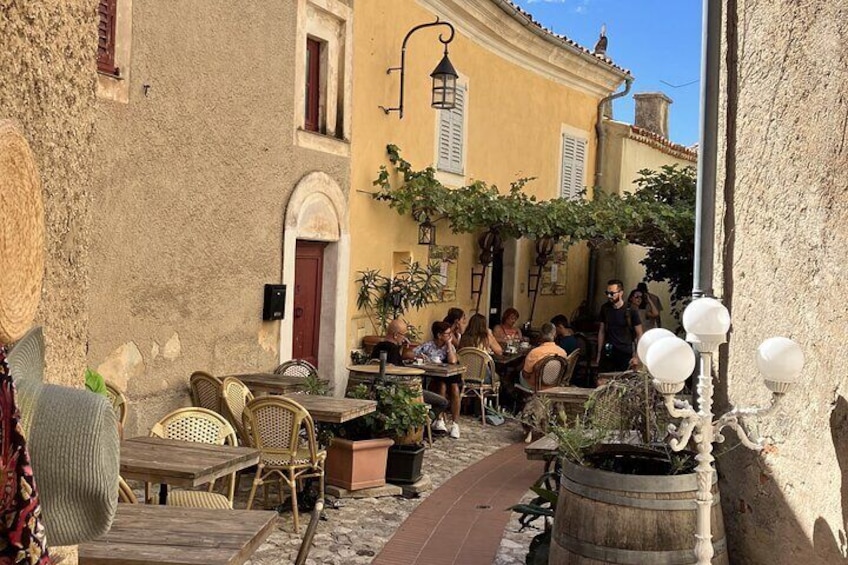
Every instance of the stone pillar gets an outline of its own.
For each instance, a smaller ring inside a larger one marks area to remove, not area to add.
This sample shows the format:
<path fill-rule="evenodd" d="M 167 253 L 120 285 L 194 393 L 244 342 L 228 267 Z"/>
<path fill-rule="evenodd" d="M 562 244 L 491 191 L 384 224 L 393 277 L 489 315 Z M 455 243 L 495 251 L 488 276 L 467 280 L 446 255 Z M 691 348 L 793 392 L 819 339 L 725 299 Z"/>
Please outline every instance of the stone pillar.
<path fill-rule="evenodd" d="M 652 92 L 650 93 L 644 93 L 634 94 L 635 106 L 635 125 L 667 138 L 669 137 L 668 120 L 669 122 L 669 106 L 674 101 L 661 92 Z"/>

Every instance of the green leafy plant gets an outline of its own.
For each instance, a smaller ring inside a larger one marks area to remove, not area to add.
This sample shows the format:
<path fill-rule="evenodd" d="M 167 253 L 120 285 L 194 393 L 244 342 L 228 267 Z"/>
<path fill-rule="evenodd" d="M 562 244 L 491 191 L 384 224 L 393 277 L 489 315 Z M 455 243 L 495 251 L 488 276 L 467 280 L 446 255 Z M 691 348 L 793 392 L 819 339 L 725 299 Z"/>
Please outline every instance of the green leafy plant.
<path fill-rule="evenodd" d="M 454 233 L 474 233 L 491 230 L 502 238 L 527 237 L 537 239 L 547 236 L 568 246 L 583 240 L 594 246 L 624 242 L 635 243 L 650 248 L 644 262 L 650 280 L 664 280 L 670 284 L 675 302 L 691 291 L 691 272 L 694 235 L 694 169 L 668 165 L 659 171 L 643 170 L 635 181 L 639 188 L 635 193 L 609 195 L 595 189 L 593 199 L 554 199 L 539 201 L 524 190 L 533 177 L 519 178 L 503 193 L 494 185 L 478 180 L 457 189 L 446 188 L 437 178 L 434 167 L 417 170 L 401 156 L 398 146 L 388 144 L 387 151 L 391 168 L 382 165 L 373 183 L 379 190 L 372 197 L 384 202 L 401 215 L 411 215 L 416 221 L 445 219 Z"/>
<path fill-rule="evenodd" d="M 376 411 L 346 423 L 330 428 L 333 435 L 353 440 L 370 439 L 380 437 L 402 437 L 425 425 L 427 421 L 428 407 L 421 401 L 420 394 L 401 384 L 377 379 L 372 385 L 360 384 L 349 391 L 347 397 L 374 400 L 378 403 Z"/>
<path fill-rule="evenodd" d="M 412 309 L 419 309 L 439 299 L 443 288 L 440 267 L 435 264 L 422 265 L 416 261 L 404 262 L 404 270 L 391 277 L 381 274 L 379 270 L 370 270 L 360 271 L 359 276 L 355 281 L 359 286 L 357 297 L 357 308 L 366 312 L 373 327 L 381 335 L 385 335 L 388 323 L 395 318 L 402 317 L 404 313 Z"/>
<path fill-rule="evenodd" d="M 311 372 L 304 379 L 301 388 L 303 392 L 310 395 L 325 396 L 329 395 L 329 386 L 327 381 L 318 377 L 317 373 Z"/>

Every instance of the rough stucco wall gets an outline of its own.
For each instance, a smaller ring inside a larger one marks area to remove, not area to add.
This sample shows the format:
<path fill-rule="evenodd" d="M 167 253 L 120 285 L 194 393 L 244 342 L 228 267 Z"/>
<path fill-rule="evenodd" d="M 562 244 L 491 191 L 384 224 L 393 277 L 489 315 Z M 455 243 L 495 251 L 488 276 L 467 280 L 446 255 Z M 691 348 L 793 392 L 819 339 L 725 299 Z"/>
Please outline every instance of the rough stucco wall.
<path fill-rule="evenodd" d="M 18 119 L 35 154 L 44 192 L 46 231 L 45 279 L 36 323 L 43 325 L 47 344 L 46 379 L 51 382 L 81 387 L 84 367 L 88 313 L 87 309 L 88 265 L 87 244 L 89 235 L 88 202 L 93 155 L 91 145 L 93 131 L 96 40 L 96 0 L 78 0 L 48 3 L 7 0 L 0 3 L 0 117 Z"/>
<path fill-rule="evenodd" d="M 732 308 L 733 326 L 725 361 L 730 398 L 739 404 L 764 403 L 768 395 L 752 363 L 756 345 L 771 335 L 786 335 L 798 341 L 805 350 L 804 382 L 791 391 L 775 414 L 748 423 L 749 427 L 775 439 L 776 447 L 764 456 L 738 448 L 719 458 L 723 504 L 733 563 L 845 563 L 848 484 L 848 408 L 844 362 L 848 355 L 848 322 L 844 286 L 848 273 L 848 170 L 845 132 L 848 121 L 848 46 L 844 22 L 848 20 L 848 3 L 819 0 L 803 3 L 737 0 L 729 3 L 730 32 L 724 71 L 725 106 L 732 110 L 722 138 L 730 144 L 720 148 L 728 192 L 719 211 L 721 270 L 717 285 Z"/>
<path fill-rule="evenodd" d="M 237 4 L 223 1 L 198 0 L 193 2 L 134 2 L 132 18 L 133 36 L 128 104 L 98 100 L 96 151 L 103 157 L 96 168 L 92 247 L 91 346 L 88 361 L 127 390 L 131 405 L 127 434 L 144 433 L 149 425 L 171 409 L 188 402 L 188 376 L 200 369 L 217 375 L 273 368 L 278 361 L 279 322 L 265 323 L 261 320 L 263 284 L 281 281 L 283 220 L 288 199 L 297 181 L 312 170 L 326 171 L 345 191 L 348 185 L 348 159 L 294 147 L 292 135 L 296 2 L 253 2 Z"/>

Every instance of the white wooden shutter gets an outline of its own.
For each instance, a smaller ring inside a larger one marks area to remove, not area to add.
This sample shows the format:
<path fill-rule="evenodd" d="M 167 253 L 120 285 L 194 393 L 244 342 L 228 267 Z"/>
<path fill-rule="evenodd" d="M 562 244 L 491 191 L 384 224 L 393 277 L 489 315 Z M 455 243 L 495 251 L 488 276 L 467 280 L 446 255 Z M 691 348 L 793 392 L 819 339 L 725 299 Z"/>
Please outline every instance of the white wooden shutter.
<path fill-rule="evenodd" d="M 584 187 L 584 176 L 586 153 L 586 140 L 563 134 L 562 145 L 562 161 L 560 197 L 567 199 L 573 199 L 579 196 Z"/>
<path fill-rule="evenodd" d="M 440 110 L 439 121 L 438 159 L 437 166 L 438 170 L 459 174 L 463 174 L 464 130 L 465 86 L 457 85 L 455 104 L 453 110 Z"/>

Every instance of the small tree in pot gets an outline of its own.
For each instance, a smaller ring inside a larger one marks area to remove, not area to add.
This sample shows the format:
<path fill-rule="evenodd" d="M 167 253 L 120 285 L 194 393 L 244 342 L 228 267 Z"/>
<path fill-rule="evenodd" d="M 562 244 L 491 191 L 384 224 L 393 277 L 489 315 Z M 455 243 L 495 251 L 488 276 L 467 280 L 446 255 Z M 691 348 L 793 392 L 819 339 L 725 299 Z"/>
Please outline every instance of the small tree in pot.
<path fill-rule="evenodd" d="M 373 269 L 361 271 L 355 282 L 359 285 L 357 297 L 357 308 L 365 311 L 374 329 L 381 336 L 385 335 L 388 324 L 392 319 L 401 317 L 411 309 L 417 310 L 440 299 L 443 286 L 439 265 L 434 264 L 422 265 L 416 261 L 405 262 L 405 269 L 392 277 L 388 277 Z"/>

